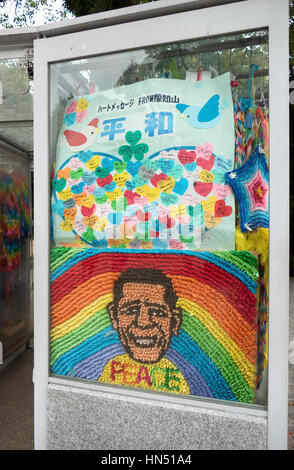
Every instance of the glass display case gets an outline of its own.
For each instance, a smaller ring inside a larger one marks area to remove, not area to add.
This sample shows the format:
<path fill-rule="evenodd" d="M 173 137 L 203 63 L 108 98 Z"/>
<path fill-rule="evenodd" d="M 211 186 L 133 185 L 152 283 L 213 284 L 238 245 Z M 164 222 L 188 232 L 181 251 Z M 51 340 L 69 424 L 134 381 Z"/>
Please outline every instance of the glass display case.
<path fill-rule="evenodd" d="M 42 262 L 36 266 L 35 279 L 38 285 L 35 303 L 43 318 L 38 321 L 37 349 L 42 357 L 37 368 L 37 402 L 49 402 L 55 421 L 43 411 L 42 429 L 49 420 L 48 440 L 54 449 L 56 418 L 62 428 L 63 410 L 58 400 L 65 400 L 68 421 L 68 397 L 78 401 L 78 394 L 88 393 L 106 422 L 108 397 L 122 416 L 121 401 L 128 401 L 134 416 L 143 414 L 142 399 L 147 407 L 156 402 L 163 423 L 172 418 L 174 405 L 185 408 L 185 425 L 177 445 L 184 446 L 187 430 L 195 425 L 195 412 L 223 412 L 240 419 L 240 429 L 234 437 L 240 446 L 283 446 L 285 441 L 286 393 L 286 351 L 276 330 L 277 324 L 284 339 L 287 332 L 287 290 L 285 286 L 287 255 L 287 215 L 279 208 L 288 204 L 286 182 L 282 192 L 277 167 L 287 164 L 287 131 L 286 96 L 281 94 L 278 70 L 286 71 L 287 56 L 279 53 L 278 41 L 287 22 L 286 1 L 282 5 L 280 22 L 276 22 L 277 7 L 273 1 L 258 0 L 201 8 L 172 12 L 164 5 L 159 16 L 155 7 L 152 17 L 74 33 L 70 35 L 35 41 L 36 87 L 36 111 L 35 140 L 37 156 L 36 252 L 42 255 Z M 246 434 L 250 435 L 250 419 L 258 421 L 261 431 L 255 443 L 241 443 L 241 435 L 247 428 L 242 416 L 250 417 Z M 108 445 L 117 445 L 118 427 L 111 421 Z M 125 431 L 133 439 L 145 432 L 143 423 Z M 86 404 L 79 418 L 87 428 L 89 421 Z M 283 226 L 284 243 L 274 223 L 278 216 Z M 159 433 L 168 443 L 168 434 L 157 421 Z M 221 433 L 230 435 L 230 418 Z M 146 434 L 145 448 L 154 441 Z M 204 441 L 210 432 L 206 423 Z M 73 432 L 69 437 L 74 447 L 75 437 Z M 280 260 L 273 255 L 278 246 Z"/>
<path fill-rule="evenodd" d="M 50 65 L 51 105 L 52 205 L 52 277 L 50 361 L 52 374 L 154 390 L 252 403 L 266 403 L 266 388 L 260 398 L 260 388 L 267 363 L 269 182 L 268 173 L 269 146 L 268 117 L 268 31 L 263 30 L 242 34 L 189 41 L 58 63 Z M 167 296 L 176 295 L 175 303 L 168 305 L 160 302 L 155 290 L 146 302 L 148 312 L 140 327 L 140 284 L 154 285 L 159 275 L 161 280 L 157 290 L 169 281 Z M 116 296 L 118 270 L 127 286 L 134 288 L 138 295 L 119 321 L 120 311 L 115 305 L 126 301 Z M 63 289 L 75 271 L 78 280 Z M 89 277 L 88 268 L 93 263 L 98 263 Z M 241 176 L 240 180 L 230 178 L 239 172 Z M 80 302 L 68 300 L 71 296 L 80 298 Z M 236 208 L 234 197 L 240 198 Z M 170 314 L 170 321 L 161 320 Z"/>

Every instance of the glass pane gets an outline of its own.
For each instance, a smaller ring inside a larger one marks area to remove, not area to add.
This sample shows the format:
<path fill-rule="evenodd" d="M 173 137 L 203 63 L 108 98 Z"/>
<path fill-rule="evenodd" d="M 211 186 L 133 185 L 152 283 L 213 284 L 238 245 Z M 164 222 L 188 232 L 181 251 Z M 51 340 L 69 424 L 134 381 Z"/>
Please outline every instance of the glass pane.
<path fill-rule="evenodd" d="M 33 334 L 32 301 L 32 276 L 31 215 L 31 189 L 30 164 L 17 155 L 0 150 L 0 270 L 0 341 L 2 342 L 4 359 L 22 345 L 26 343 Z"/>
<path fill-rule="evenodd" d="M 2 127 L 0 122 L 0 138 L 3 137 L 8 140 L 13 144 L 15 144 L 25 150 L 29 151 L 33 151 L 33 127 L 13 127 L 15 128 L 7 127 Z"/>
<path fill-rule="evenodd" d="M 50 67 L 50 119 L 52 184 L 51 241 L 51 317 L 50 362 L 52 374 L 121 386 L 252 404 L 266 404 L 268 277 L 268 42 L 267 30 L 178 43 L 54 64 Z"/>
<path fill-rule="evenodd" d="M 26 71 L 26 64 L 25 59 L 8 59 L 6 60 L 0 60 L 0 72 L 1 92 L 0 94 L 2 98 L 1 107 L 1 112 L 0 121 L 27 120 L 33 119 L 33 83 L 28 79 Z"/>

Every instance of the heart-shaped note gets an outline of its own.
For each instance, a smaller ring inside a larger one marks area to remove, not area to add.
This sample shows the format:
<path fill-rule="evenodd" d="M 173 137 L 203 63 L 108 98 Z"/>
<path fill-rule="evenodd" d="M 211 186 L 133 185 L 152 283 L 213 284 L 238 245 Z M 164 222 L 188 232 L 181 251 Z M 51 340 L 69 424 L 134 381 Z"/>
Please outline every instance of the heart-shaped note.
<path fill-rule="evenodd" d="M 144 159 L 145 153 L 147 153 L 149 149 L 148 145 L 144 143 L 143 143 L 136 145 L 133 149 L 134 157 L 135 159 L 140 161 Z"/>
<path fill-rule="evenodd" d="M 74 200 L 76 205 L 79 206 L 83 205 L 84 201 L 87 199 L 87 195 L 83 192 L 79 194 L 73 194 L 72 197 Z"/>
<path fill-rule="evenodd" d="M 84 164 L 90 169 L 88 170 L 94 171 L 99 166 L 101 159 L 99 155 L 94 155 L 89 161 Z"/>
<path fill-rule="evenodd" d="M 225 185 L 217 183 L 213 185 L 213 192 L 217 197 L 221 199 L 225 199 L 231 192 L 231 188 L 229 185 Z"/>
<path fill-rule="evenodd" d="M 140 140 L 142 136 L 141 132 L 138 130 L 134 132 L 128 131 L 125 136 L 125 140 L 132 146 L 135 146 Z"/>
<path fill-rule="evenodd" d="M 127 200 L 129 205 L 133 205 L 134 203 L 135 196 L 136 197 L 138 197 L 138 194 L 135 192 L 130 191 L 132 190 L 126 189 L 124 192 L 124 196 Z"/>
<path fill-rule="evenodd" d="M 85 226 L 92 228 L 94 228 L 98 221 L 98 216 L 96 215 L 92 215 L 88 217 L 86 215 L 83 219 L 83 223 L 84 221 Z"/>
<path fill-rule="evenodd" d="M 200 180 L 205 183 L 210 183 L 214 181 L 215 176 L 214 174 L 209 172 L 206 170 L 202 170 L 199 175 Z"/>
<path fill-rule="evenodd" d="M 136 213 L 136 215 L 139 221 L 142 222 L 146 222 L 151 219 L 152 215 L 150 212 L 143 212 L 140 208 Z"/>
<path fill-rule="evenodd" d="M 59 198 L 63 200 L 63 201 L 67 201 L 65 200 L 70 199 L 74 196 L 71 190 L 71 188 L 69 188 L 62 190 L 59 194 Z"/>
<path fill-rule="evenodd" d="M 78 156 L 80 160 L 81 161 L 86 164 L 93 156 L 93 152 L 89 150 L 85 151 L 80 151 L 78 155 Z"/>
<path fill-rule="evenodd" d="M 81 181 L 81 182 L 75 185 L 71 186 L 71 189 L 74 194 L 79 194 L 83 192 L 83 189 L 85 185 L 85 183 Z"/>
<path fill-rule="evenodd" d="M 77 123 L 81 123 L 85 117 L 86 118 L 88 115 L 88 111 L 85 109 L 81 111 L 78 111 L 76 117 L 76 121 Z"/>
<path fill-rule="evenodd" d="M 197 193 L 202 196 L 205 197 L 210 193 L 213 187 L 213 183 L 205 183 L 198 181 L 194 183 L 194 188 L 196 192 Z"/>
<path fill-rule="evenodd" d="M 150 179 L 150 183 L 155 187 L 157 187 L 158 182 L 161 180 L 165 180 L 167 179 L 167 175 L 163 173 L 159 173 L 161 174 L 154 174 L 154 176 Z"/>
<path fill-rule="evenodd" d="M 111 192 L 115 190 L 116 186 L 116 182 L 114 181 L 112 181 L 112 182 L 104 186 L 106 187 L 102 188 L 103 190 L 104 188 L 105 192 Z"/>
<path fill-rule="evenodd" d="M 123 196 L 119 198 L 114 200 L 111 202 L 111 206 L 114 211 L 120 212 L 124 212 L 127 206 L 128 206 L 128 202 L 126 198 Z"/>
<path fill-rule="evenodd" d="M 181 149 L 178 153 L 178 158 L 182 165 L 190 164 L 195 161 L 196 157 L 196 155 L 195 151 L 188 151 L 185 149 Z"/>
<path fill-rule="evenodd" d="M 77 101 L 75 100 L 73 100 L 67 108 L 66 106 L 65 113 L 68 114 L 74 112 L 77 110 Z"/>
<path fill-rule="evenodd" d="M 121 155 L 122 156 L 124 161 L 127 162 L 129 162 L 131 159 L 133 155 L 133 147 L 128 145 L 122 145 L 118 150 L 119 155 Z"/>
<path fill-rule="evenodd" d="M 52 209 L 54 213 L 59 215 L 62 216 L 64 215 L 64 205 L 63 201 L 59 200 L 58 199 L 57 203 L 53 203 L 52 205 Z"/>
<path fill-rule="evenodd" d="M 82 181 L 87 185 L 91 185 L 96 181 L 96 177 L 95 173 L 84 172 L 84 174 L 82 176 Z"/>
<path fill-rule="evenodd" d="M 123 172 L 127 167 L 127 162 L 123 161 L 115 161 L 114 164 L 114 168 L 119 174 Z"/>
<path fill-rule="evenodd" d="M 150 168 L 148 168 L 144 165 L 142 165 L 139 169 L 139 176 L 144 180 L 149 180 L 154 174 L 154 170 Z"/>
<path fill-rule="evenodd" d="M 96 210 L 96 206 L 94 203 L 91 207 L 83 206 L 81 208 L 81 214 L 86 217 L 90 217 Z"/>
<path fill-rule="evenodd" d="M 120 174 L 118 173 L 113 176 L 114 182 L 119 186 L 122 188 L 125 187 L 125 184 L 130 178 L 129 172 L 125 171 L 124 172 Z"/>
<path fill-rule="evenodd" d="M 110 173 L 110 169 L 105 167 L 98 167 L 95 169 L 95 173 L 97 177 L 103 179 L 107 177 Z"/>
<path fill-rule="evenodd" d="M 217 201 L 217 197 L 215 196 L 210 196 L 208 199 L 201 201 L 201 205 L 204 211 L 208 213 L 214 213 L 214 211 L 215 205 Z"/>
<path fill-rule="evenodd" d="M 162 172 L 163 173 L 167 174 L 174 166 L 175 165 L 175 161 L 171 159 L 164 159 L 162 158 L 157 161 L 158 166 Z"/>
<path fill-rule="evenodd" d="M 214 214 L 209 212 L 205 212 L 204 215 L 204 221 L 207 228 L 210 229 L 216 227 L 222 220 L 222 218 L 216 218 Z"/>
<path fill-rule="evenodd" d="M 210 171 L 212 167 L 213 169 L 215 158 L 213 154 L 212 153 L 208 159 L 200 157 L 198 157 L 196 161 L 197 163 L 197 165 L 206 170 L 209 171 Z"/>
<path fill-rule="evenodd" d="M 69 232 L 73 231 L 74 228 L 73 223 L 73 219 L 69 218 L 66 218 L 65 221 L 60 223 L 60 226 L 62 230 Z"/>
<path fill-rule="evenodd" d="M 175 204 L 178 200 L 178 196 L 175 194 L 171 194 L 163 193 L 163 191 L 160 195 L 160 198 L 162 202 L 165 206 L 171 206 Z"/>
<path fill-rule="evenodd" d="M 70 173 L 72 169 L 69 167 L 65 167 L 67 168 L 61 169 L 57 172 L 57 176 L 60 180 L 61 179 L 63 178 L 67 180 L 69 177 Z"/>
<path fill-rule="evenodd" d="M 64 209 L 64 215 L 65 219 L 74 219 L 77 213 L 77 207 L 71 207 L 73 208 L 68 208 Z"/>
<path fill-rule="evenodd" d="M 64 123 L 65 123 L 69 126 L 73 125 L 75 123 L 76 117 L 76 112 L 75 112 L 73 113 L 72 113 L 65 115 L 64 119 Z"/>
<path fill-rule="evenodd" d="M 179 241 L 175 239 L 171 239 L 169 242 L 169 247 L 172 249 L 178 250 L 182 250 L 184 247 L 183 243 L 182 243 Z"/>
<path fill-rule="evenodd" d="M 82 177 L 84 173 L 84 169 L 80 167 L 81 168 L 79 168 L 75 171 L 76 170 L 72 170 L 70 173 L 70 178 L 74 179 L 72 180 L 77 180 L 81 178 Z"/>
<path fill-rule="evenodd" d="M 185 169 L 186 170 L 190 172 L 192 172 L 196 169 L 197 165 L 195 161 L 191 163 L 186 163 L 184 167 Z"/>
<path fill-rule="evenodd" d="M 165 193 L 171 193 L 173 190 L 175 185 L 175 181 L 174 178 L 169 176 L 164 180 L 160 180 L 157 185 L 157 188 L 161 191 Z"/>
<path fill-rule="evenodd" d="M 71 199 L 68 199 L 63 202 L 64 206 L 66 209 L 70 209 L 74 207 L 75 207 L 76 204 L 74 199 L 73 198 L 69 198 Z"/>
<path fill-rule="evenodd" d="M 95 199 L 94 195 L 90 195 L 86 197 L 83 201 L 83 206 L 87 206 L 85 207 L 90 208 L 95 204 Z"/>
<path fill-rule="evenodd" d="M 182 178 L 174 184 L 173 192 L 182 196 L 184 195 L 189 185 L 189 183 L 187 179 L 186 178 Z"/>
<path fill-rule="evenodd" d="M 182 176 L 183 172 L 183 166 L 179 164 L 177 165 L 175 165 L 172 169 L 168 171 L 168 176 L 171 176 L 176 180 Z"/>
<path fill-rule="evenodd" d="M 89 227 L 88 226 L 86 230 L 82 235 L 82 236 L 85 240 L 90 242 L 91 241 L 95 239 L 94 232 L 93 234 L 93 229 Z"/>
<path fill-rule="evenodd" d="M 97 185 L 100 187 L 104 187 L 112 182 L 113 180 L 112 174 L 109 174 L 107 177 L 103 178 L 97 178 Z"/>
<path fill-rule="evenodd" d="M 54 179 L 52 184 L 55 191 L 57 191 L 59 194 L 64 189 L 66 185 L 66 181 L 65 178 L 60 178 L 62 179 Z"/>
<path fill-rule="evenodd" d="M 232 213 L 232 207 L 230 206 L 226 206 L 226 204 L 224 200 L 218 200 L 215 204 L 214 213 L 215 217 L 223 217 L 230 216 Z"/>
<path fill-rule="evenodd" d="M 226 159 L 221 156 L 217 155 L 215 158 L 215 169 L 221 172 L 226 172 L 230 171 L 233 167 L 233 163 L 231 159 Z"/>
<path fill-rule="evenodd" d="M 131 190 L 135 189 L 136 185 L 136 182 L 134 180 L 130 181 L 128 181 L 130 180 L 126 181 L 125 187 L 129 190 Z"/>
<path fill-rule="evenodd" d="M 114 166 L 114 161 L 108 158 L 104 158 L 101 162 L 101 164 L 102 168 L 106 168 L 111 172 L 113 170 Z"/>
<path fill-rule="evenodd" d="M 156 188 L 152 188 L 147 185 L 143 185 L 142 187 L 138 187 L 136 190 L 136 191 L 140 196 L 147 197 L 149 202 L 150 202 L 158 198 L 160 194 L 160 189 Z"/>
<path fill-rule="evenodd" d="M 138 173 L 139 169 L 142 164 L 143 163 L 139 161 L 135 162 L 128 161 L 127 164 L 127 170 L 132 176 L 136 176 Z"/>
<path fill-rule="evenodd" d="M 108 198 L 109 201 L 113 201 L 121 197 L 122 195 L 122 190 L 119 188 L 117 188 L 111 192 L 107 192 L 106 194 Z"/>
<path fill-rule="evenodd" d="M 106 195 L 102 195 L 104 196 L 99 196 L 95 197 L 95 202 L 98 204 L 104 204 L 106 203 L 108 199 Z"/>

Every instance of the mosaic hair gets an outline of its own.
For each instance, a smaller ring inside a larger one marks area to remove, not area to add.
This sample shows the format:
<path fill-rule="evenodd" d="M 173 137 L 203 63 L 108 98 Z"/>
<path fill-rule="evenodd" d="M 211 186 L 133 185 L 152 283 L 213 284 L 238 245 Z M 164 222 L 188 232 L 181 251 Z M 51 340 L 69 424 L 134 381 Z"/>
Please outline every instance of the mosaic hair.
<path fill-rule="evenodd" d="M 130 268 L 121 274 L 119 278 L 114 283 L 113 293 L 114 301 L 116 305 L 123 296 L 123 288 L 125 283 L 140 283 L 156 285 L 162 285 L 165 289 L 165 293 L 164 297 L 167 302 L 173 310 L 175 308 L 178 300 L 178 298 L 174 290 L 171 279 L 164 274 L 160 270 L 154 269 L 149 269 L 145 268 L 137 269 Z"/>

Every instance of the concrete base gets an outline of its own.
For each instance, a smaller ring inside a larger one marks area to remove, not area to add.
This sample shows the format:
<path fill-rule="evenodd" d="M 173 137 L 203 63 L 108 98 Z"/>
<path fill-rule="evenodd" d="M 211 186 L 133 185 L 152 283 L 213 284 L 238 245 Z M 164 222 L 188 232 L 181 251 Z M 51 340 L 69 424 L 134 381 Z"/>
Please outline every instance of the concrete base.
<path fill-rule="evenodd" d="M 177 404 L 121 395 L 66 386 L 51 384 L 48 387 L 48 441 L 47 445 L 49 450 L 197 450 L 265 450 L 267 445 L 267 418 L 213 410 L 185 404 Z"/>

